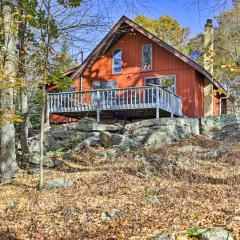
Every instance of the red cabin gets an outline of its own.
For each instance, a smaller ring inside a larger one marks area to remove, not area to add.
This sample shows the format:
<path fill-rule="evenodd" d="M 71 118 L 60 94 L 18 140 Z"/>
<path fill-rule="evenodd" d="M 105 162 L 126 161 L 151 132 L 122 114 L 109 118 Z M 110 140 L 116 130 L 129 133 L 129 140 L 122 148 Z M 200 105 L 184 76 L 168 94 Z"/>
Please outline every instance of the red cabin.
<path fill-rule="evenodd" d="M 210 73 L 201 66 L 169 45 L 147 31 L 126 17 L 124 15 L 81 65 L 65 73 L 65 75 L 75 80 L 71 87 L 71 91 L 64 93 L 53 93 L 55 86 L 48 86 L 48 108 L 50 115 L 50 121 L 55 122 L 66 122 L 73 121 L 84 116 L 95 116 L 99 119 L 122 119 L 146 118 L 154 116 L 173 116 L 202 117 L 206 115 L 215 115 L 227 112 L 226 99 L 224 95 L 212 96 L 212 90 L 222 88 L 218 82 L 214 81 Z"/>

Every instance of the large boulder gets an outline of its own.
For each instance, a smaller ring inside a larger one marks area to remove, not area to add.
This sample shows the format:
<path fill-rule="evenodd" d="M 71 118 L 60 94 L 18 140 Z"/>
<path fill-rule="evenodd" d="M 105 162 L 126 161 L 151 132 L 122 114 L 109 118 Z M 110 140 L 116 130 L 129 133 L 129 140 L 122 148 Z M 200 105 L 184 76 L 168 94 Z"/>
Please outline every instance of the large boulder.
<path fill-rule="evenodd" d="M 205 117 L 201 119 L 201 124 L 202 134 L 204 134 L 211 138 L 218 140 L 232 139 L 236 139 L 240 140 L 240 114 L 235 114 L 237 115 L 231 114 L 233 115 L 227 115 L 211 116 Z"/>
<path fill-rule="evenodd" d="M 60 127 L 60 129 L 65 130 L 73 130 L 85 132 L 99 132 L 103 131 L 116 132 L 121 132 L 123 131 L 123 127 L 122 126 L 118 124 L 114 125 L 97 123 L 95 119 L 89 118 L 85 118 L 78 121 L 79 122 L 65 124 Z"/>
<path fill-rule="evenodd" d="M 61 164 L 58 160 L 54 158 L 54 153 L 52 152 L 48 152 L 43 158 L 43 166 L 51 168 L 59 167 Z M 35 166 L 38 166 L 40 162 L 40 157 L 39 153 L 31 153 L 26 156 L 25 155 L 25 159 L 27 159 L 27 163 L 25 164 L 30 165 L 26 168 L 31 168 Z"/>
<path fill-rule="evenodd" d="M 163 145 L 170 144 L 174 141 L 189 137 L 198 135 L 200 134 L 199 123 L 199 119 L 183 118 L 162 118 L 158 119 L 153 119 L 141 121 L 129 124 L 125 126 L 126 131 L 129 136 L 135 140 L 139 141 L 149 148 L 157 148 Z"/>
<path fill-rule="evenodd" d="M 61 148 L 68 149 L 73 147 L 77 144 L 82 141 L 86 138 L 88 137 L 86 133 L 78 131 L 70 130 L 55 129 L 55 130 L 47 132 L 44 140 L 44 145 L 49 151 L 53 151 L 58 149 Z"/>
<path fill-rule="evenodd" d="M 105 132 L 101 132 L 100 135 L 101 145 L 108 149 L 98 154 L 98 157 L 109 158 L 115 157 L 130 149 L 135 149 L 143 146 L 142 145 L 140 142 L 130 138 L 126 135 L 124 135 L 113 133 Z"/>
<path fill-rule="evenodd" d="M 195 118 L 161 118 L 157 119 L 150 119 L 136 122 L 128 124 L 125 127 L 125 129 L 129 132 L 133 131 L 140 128 L 151 128 L 155 129 L 156 128 L 175 125 L 180 127 L 185 128 L 187 127 L 191 129 L 191 132 L 198 136 L 199 132 L 199 120 Z"/>
<path fill-rule="evenodd" d="M 100 135 L 101 144 L 106 148 L 107 148 L 118 145 L 123 145 L 130 148 L 136 148 L 141 146 L 141 145 L 138 141 L 134 141 L 134 140 L 129 138 L 128 136 L 115 133 L 112 133 L 104 131 L 105 132 L 101 132 Z"/>
<path fill-rule="evenodd" d="M 117 157 L 121 155 L 123 153 L 128 150 L 128 146 L 127 148 L 126 145 L 120 145 L 122 144 L 115 146 L 114 146 L 110 148 L 109 148 L 102 152 L 97 154 L 97 158 L 98 157 L 106 159 L 113 159 L 113 157 Z"/>
<path fill-rule="evenodd" d="M 28 139 L 29 149 L 31 153 L 39 153 L 40 151 L 39 152 L 40 146 L 39 139 L 39 135 L 36 135 L 36 136 L 29 138 Z M 20 142 L 19 144 L 19 149 L 21 149 Z"/>
<path fill-rule="evenodd" d="M 77 151 L 81 151 L 90 149 L 92 147 L 99 147 L 101 146 L 101 142 L 99 137 L 91 136 L 93 137 L 90 137 L 84 140 L 77 145 L 75 146 L 74 150 Z"/>

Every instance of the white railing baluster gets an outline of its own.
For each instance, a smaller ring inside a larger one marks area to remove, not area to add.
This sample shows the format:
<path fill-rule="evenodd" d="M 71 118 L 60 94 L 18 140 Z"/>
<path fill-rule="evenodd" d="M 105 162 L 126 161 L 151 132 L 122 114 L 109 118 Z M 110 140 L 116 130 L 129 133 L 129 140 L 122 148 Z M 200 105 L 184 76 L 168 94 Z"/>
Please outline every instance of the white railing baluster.
<path fill-rule="evenodd" d="M 111 107 L 110 105 L 111 109 L 113 105 L 112 102 L 113 104 L 113 93 L 112 95 L 113 91 L 112 89 L 111 92 Z"/>
<path fill-rule="evenodd" d="M 135 87 L 134 92 L 134 106 L 136 109 L 137 101 L 137 89 Z"/>
<path fill-rule="evenodd" d="M 115 109 L 117 105 L 117 90 L 114 91 L 115 95 L 114 97 Z"/>

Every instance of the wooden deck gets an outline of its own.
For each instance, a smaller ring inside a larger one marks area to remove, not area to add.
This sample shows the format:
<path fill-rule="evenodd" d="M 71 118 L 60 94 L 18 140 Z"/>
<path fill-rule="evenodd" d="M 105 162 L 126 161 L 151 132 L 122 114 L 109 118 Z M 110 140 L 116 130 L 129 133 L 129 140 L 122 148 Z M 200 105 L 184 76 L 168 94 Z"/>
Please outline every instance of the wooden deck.
<path fill-rule="evenodd" d="M 178 116 L 182 116 L 182 99 L 178 96 L 169 91 L 158 86 L 146 86 L 144 87 L 118 88 L 119 89 L 104 89 L 74 92 L 48 93 L 47 118 L 49 118 L 49 114 L 54 113 L 54 114 L 69 115 L 69 116 L 74 113 L 92 112 L 96 112 L 97 117 L 97 121 L 100 121 L 100 115 L 101 111 L 137 110 L 150 109 L 156 109 L 156 118 L 159 118 L 159 110 L 164 110 L 172 115 Z"/>

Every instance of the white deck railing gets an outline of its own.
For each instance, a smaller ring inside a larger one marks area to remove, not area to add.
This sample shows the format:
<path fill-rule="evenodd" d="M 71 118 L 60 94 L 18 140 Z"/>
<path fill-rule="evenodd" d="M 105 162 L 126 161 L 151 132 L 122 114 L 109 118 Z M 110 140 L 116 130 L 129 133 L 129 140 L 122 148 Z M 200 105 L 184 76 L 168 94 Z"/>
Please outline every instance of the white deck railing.
<path fill-rule="evenodd" d="M 147 86 L 143 87 L 135 87 L 114 89 L 94 90 L 75 92 L 48 93 L 48 113 L 67 113 L 78 112 L 95 111 L 99 112 L 102 110 L 113 110 L 136 109 L 147 109 L 151 108 L 162 109 L 174 115 L 178 116 L 182 116 L 182 99 L 178 96 L 169 91 L 158 86 Z"/>

